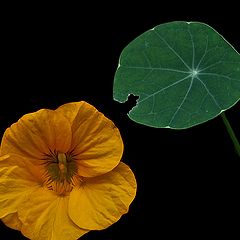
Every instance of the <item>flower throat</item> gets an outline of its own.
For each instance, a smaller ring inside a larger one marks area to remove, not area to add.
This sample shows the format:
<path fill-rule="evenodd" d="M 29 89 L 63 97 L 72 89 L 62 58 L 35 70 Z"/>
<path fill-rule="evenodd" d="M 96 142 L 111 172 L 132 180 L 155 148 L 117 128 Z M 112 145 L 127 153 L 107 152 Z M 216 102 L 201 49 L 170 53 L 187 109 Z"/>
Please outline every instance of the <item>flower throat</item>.
<path fill-rule="evenodd" d="M 80 182 L 79 176 L 78 178 L 77 173 L 77 166 L 76 161 L 71 153 L 63 153 L 55 151 L 50 151 L 50 153 L 46 154 L 46 158 L 43 159 L 47 161 L 43 163 L 45 164 L 46 174 L 44 178 L 44 182 L 48 189 L 51 190 L 55 191 L 56 193 L 60 195 L 64 195 L 68 193 L 73 189 L 71 188 Z"/>

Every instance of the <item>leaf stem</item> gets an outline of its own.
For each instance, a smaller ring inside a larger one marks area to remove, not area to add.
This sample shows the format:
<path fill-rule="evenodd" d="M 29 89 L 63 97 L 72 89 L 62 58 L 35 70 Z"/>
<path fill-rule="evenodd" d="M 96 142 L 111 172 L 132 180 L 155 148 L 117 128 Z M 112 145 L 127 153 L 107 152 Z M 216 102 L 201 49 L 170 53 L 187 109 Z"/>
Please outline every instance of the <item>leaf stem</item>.
<path fill-rule="evenodd" d="M 222 112 L 221 115 L 222 118 L 226 128 L 231 139 L 234 145 L 236 151 L 239 157 L 240 157 L 240 145 L 238 139 L 237 139 L 235 134 L 226 116 L 224 112 Z"/>

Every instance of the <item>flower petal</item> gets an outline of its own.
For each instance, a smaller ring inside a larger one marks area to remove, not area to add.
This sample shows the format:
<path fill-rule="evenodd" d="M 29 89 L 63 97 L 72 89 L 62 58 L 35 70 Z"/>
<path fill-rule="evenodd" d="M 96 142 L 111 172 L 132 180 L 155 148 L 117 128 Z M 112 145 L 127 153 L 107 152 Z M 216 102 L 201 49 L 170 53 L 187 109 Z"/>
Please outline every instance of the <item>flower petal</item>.
<path fill-rule="evenodd" d="M 44 154 L 49 153 L 49 149 L 63 152 L 67 152 L 70 146 L 71 142 L 71 128 L 68 121 L 60 114 L 54 111 L 50 110 L 43 109 L 33 113 L 27 114 L 22 117 L 19 121 L 6 130 L 3 137 L 1 147 L 1 154 L 6 154 L 13 153 L 18 154 L 23 156 L 37 159 L 42 158 Z"/>
<path fill-rule="evenodd" d="M 34 164 L 35 159 L 26 158 L 16 154 L 13 154 L 9 155 L 4 155 L 8 157 L 3 158 L 0 161 L 0 168 L 6 167 L 17 166 L 21 168 L 18 168 L 20 172 L 18 174 L 17 169 L 14 172 L 15 176 L 15 180 L 18 180 L 18 178 L 23 179 L 34 182 L 37 184 L 41 185 L 44 181 L 43 177 L 45 176 L 46 170 L 42 164 L 41 165 L 42 161 L 38 164 Z"/>
<path fill-rule="evenodd" d="M 42 188 L 32 193 L 22 206 L 22 207 L 19 211 L 19 217 L 22 223 L 22 232 L 25 236 L 34 240 L 67 240 L 75 240 L 77 239 L 88 231 L 80 228 L 72 222 L 72 221 L 68 216 L 68 211 L 67 213 L 68 206 L 69 196 L 59 197 L 51 191 L 46 190 Z"/>
<path fill-rule="evenodd" d="M 9 158 L 9 155 L 7 154 L 0 156 L 0 164 L 1 162 L 2 161 L 3 161 Z"/>
<path fill-rule="evenodd" d="M 78 174 L 85 177 L 90 177 L 99 175 L 109 171 L 116 167 L 121 159 L 123 151 L 123 143 L 119 131 L 112 121 L 107 118 L 95 108 L 91 105 L 82 101 L 80 102 L 75 102 L 66 104 L 59 107 L 56 111 L 64 115 L 69 121 L 72 127 L 72 147 L 73 152 L 76 157 L 79 166 L 78 170 Z"/>
<path fill-rule="evenodd" d="M 130 204 L 134 198 L 136 193 L 136 181 L 134 176 L 131 170 L 128 166 L 121 162 L 117 167 L 110 172 L 98 177 L 91 178 L 87 178 L 83 185 L 78 189 L 73 189 L 70 195 L 69 206 L 69 215 L 74 222 L 80 227 L 85 229 L 94 230 L 98 230 L 103 229 L 118 221 L 121 216 L 127 212 Z"/>
<path fill-rule="evenodd" d="M 4 167 L 0 168 L 0 218 L 2 218 L 8 215 L 9 214 L 17 212 L 18 208 L 20 205 L 31 192 L 37 188 L 39 188 L 39 184 L 34 182 L 31 180 L 29 180 L 28 172 L 27 174 L 24 169 L 21 168 L 16 166 L 11 166 L 13 167 Z"/>
<path fill-rule="evenodd" d="M 20 231 L 22 226 L 22 222 L 19 220 L 18 215 L 17 213 L 13 213 L 9 214 L 1 219 L 5 225 L 13 229 L 18 230 Z"/>

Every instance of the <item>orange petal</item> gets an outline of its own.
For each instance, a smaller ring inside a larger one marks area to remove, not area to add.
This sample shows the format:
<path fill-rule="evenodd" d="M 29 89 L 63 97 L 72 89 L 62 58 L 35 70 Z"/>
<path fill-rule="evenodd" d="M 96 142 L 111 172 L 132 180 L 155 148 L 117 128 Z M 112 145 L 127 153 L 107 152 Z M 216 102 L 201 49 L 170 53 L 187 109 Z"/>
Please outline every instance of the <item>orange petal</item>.
<path fill-rule="evenodd" d="M 13 229 L 18 230 L 20 231 L 22 226 L 22 222 L 19 220 L 18 215 L 17 213 L 12 213 L 10 214 L 9 214 L 1 219 L 4 223 L 7 226 Z"/>
<path fill-rule="evenodd" d="M 0 168 L 6 167 L 17 166 L 21 168 L 19 168 L 20 174 L 16 169 L 14 173 L 17 182 L 18 177 L 20 179 L 25 179 L 39 184 L 40 186 L 44 181 L 43 177 L 45 174 L 46 170 L 42 164 L 41 165 L 42 161 L 38 164 L 34 164 L 35 159 L 27 158 L 21 156 L 16 154 L 12 154 L 10 155 L 4 155 L 4 158 L 0 157 Z"/>
<path fill-rule="evenodd" d="M 116 167 L 121 159 L 123 151 L 123 143 L 119 131 L 112 121 L 107 118 L 95 108 L 89 104 L 83 101 L 81 102 L 68 103 L 55 110 L 65 116 L 69 121 L 72 127 L 72 144 L 71 148 L 79 165 L 78 170 L 78 174 L 85 177 L 90 177 L 99 175 L 109 171 Z"/>
<path fill-rule="evenodd" d="M 18 209 L 21 204 L 30 193 L 37 188 L 39 188 L 39 184 L 30 180 L 29 179 L 29 173 L 27 173 L 24 169 L 17 166 L 14 166 L 10 167 L 4 167 L 0 168 L 0 218 L 2 218 L 12 213 L 16 213 Z"/>
<path fill-rule="evenodd" d="M 19 213 L 19 218 L 23 224 L 21 230 L 24 235 L 30 239 L 43 240 L 49 239 L 54 240 L 75 240 L 83 235 L 89 231 L 80 228 L 72 222 L 72 221 L 68 216 L 68 211 L 67 213 L 68 206 L 69 196 L 59 197 L 53 192 L 42 188 L 32 193 L 22 206 L 18 213 Z"/>
<path fill-rule="evenodd" d="M 70 194 L 69 207 L 69 215 L 74 222 L 80 227 L 85 229 L 94 230 L 100 230 L 105 228 L 109 226 L 118 220 L 121 216 L 127 212 L 130 204 L 133 200 L 135 196 L 136 192 L 136 181 L 134 175 L 129 167 L 123 163 L 120 163 L 117 167 L 108 173 L 104 174 L 104 175 L 92 178 L 86 178 L 82 186 L 73 190 Z"/>
<path fill-rule="evenodd" d="M 0 156 L 0 164 L 1 162 L 2 161 L 3 161 L 9 158 L 9 155 L 7 154 Z"/>
<path fill-rule="evenodd" d="M 71 128 L 68 121 L 60 114 L 54 111 L 50 110 L 43 109 L 33 113 L 27 114 L 23 116 L 20 120 L 5 131 L 2 141 L 1 148 L 1 154 L 7 154 L 12 153 L 36 159 L 42 159 L 45 153 L 49 153 L 49 149 L 58 151 L 63 152 L 67 152 L 70 146 L 71 142 Z"/>

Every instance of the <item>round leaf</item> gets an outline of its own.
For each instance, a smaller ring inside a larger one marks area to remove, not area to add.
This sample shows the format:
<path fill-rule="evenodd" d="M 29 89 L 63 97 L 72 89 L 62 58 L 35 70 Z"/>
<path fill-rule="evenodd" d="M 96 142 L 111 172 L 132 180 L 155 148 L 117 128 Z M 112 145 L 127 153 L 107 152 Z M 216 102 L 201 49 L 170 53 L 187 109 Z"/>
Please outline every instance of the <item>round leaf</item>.
<path fill-rule="evenodd" d="M 234 48 L 220 35 L 212 28 L 205 24 L 196 22 L 173 22 L 162 24 L 144 33 L 131 42 L 121 53 L 119 65 L 115 75 L 113 93 L 114 99 L 120 102 L 126 101 L 130 93 L 139 96 L 137 104 L 129 113 L 129 117 L 136 122 L 149 126 L 156 127 L 162 127 L 179 129 L 186 128 L 205 122 L 215 117 L 225 110 L 234 105 L 240 99 L 240 56 Z"/>

